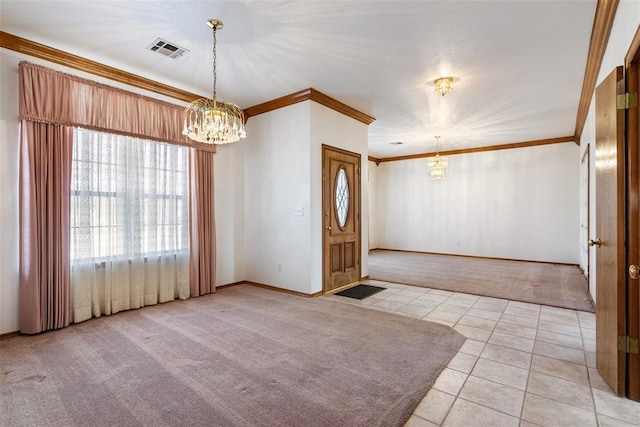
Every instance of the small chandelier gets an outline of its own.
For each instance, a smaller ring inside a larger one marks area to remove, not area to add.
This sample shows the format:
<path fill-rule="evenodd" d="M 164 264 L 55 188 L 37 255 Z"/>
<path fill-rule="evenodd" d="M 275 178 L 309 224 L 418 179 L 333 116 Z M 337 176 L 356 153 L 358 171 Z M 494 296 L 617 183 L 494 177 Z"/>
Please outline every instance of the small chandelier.
<path fill-rule="evenodd" d="M 430 174 L 432 180 L 438 180 L 443 179 L 447 171 L 448 167 L 448 161 L 447 157 L 440 157 L 438 153 L 438 144 L 440 136 L 435 136 L 436 140 L 436 153 L 435 157 L 429 158 L 428 163 L 429 170 Z"/>
<path fill-rule="evenodd" d="M 436 79 L 434 82 L 435 89 L 435 93 L 444 96 L 452 90 L 452 84 L 454 79 L 451 77 L 443 77 Z"/>
<path fill-rule="evenodd" d="M 228 103 L 217 99 L 216 82 L 217 82 L 216 63 L 216 32 L 223 28 L 223 23 L 216 19 L 209 19 L 206 24 L 212 29 L 213 35 L 213 99 L 201 98 L 190 103 L 186 108 L 184 114 L 184 128 L 182 134 L 187 136 L 191 139 L 202 143 L 219 144 L 233 143 L 246 136 L 244 125 L 244 113 L 242 109 L 233 103 Z"/>

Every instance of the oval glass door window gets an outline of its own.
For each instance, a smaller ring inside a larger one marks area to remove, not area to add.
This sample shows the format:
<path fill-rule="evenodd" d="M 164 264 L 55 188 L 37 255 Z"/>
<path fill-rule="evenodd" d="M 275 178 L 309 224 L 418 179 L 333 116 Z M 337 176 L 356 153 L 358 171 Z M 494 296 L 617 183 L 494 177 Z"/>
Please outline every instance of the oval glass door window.
<path fill-rule="evenodd" d="M 339 227 L 343 228 L 347 222 L 349 207 L 349 187 L 346 173 L 343 167 L 341 167 L 338 172 L 336 181 L 335 192 L 335 202 L 337 218 Z"/>

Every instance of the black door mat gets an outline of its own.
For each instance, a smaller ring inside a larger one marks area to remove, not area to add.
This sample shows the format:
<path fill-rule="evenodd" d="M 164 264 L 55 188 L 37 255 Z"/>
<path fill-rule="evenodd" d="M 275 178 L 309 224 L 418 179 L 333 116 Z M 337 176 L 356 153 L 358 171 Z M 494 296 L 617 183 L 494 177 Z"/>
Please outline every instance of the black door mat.
<path fill-rule="evenodd" d="M 350 288 L 342 291 L 335 294 L 336 295 L 343 296 L 347 297 L 361 300 L 382 291 L 386 289 L 386 288 L 368 285 L 360 284 Z"/>

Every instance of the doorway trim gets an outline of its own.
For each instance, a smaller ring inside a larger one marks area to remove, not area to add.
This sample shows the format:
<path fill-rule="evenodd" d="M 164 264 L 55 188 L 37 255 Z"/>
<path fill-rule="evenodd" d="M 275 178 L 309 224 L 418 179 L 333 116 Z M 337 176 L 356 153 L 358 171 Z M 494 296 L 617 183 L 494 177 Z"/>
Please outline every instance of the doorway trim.
<path fill-rule="evenodd" d="M 580 250 L 586 249 L 585 269 L 583 269 L 583 273 L 587 279 L 587 288 L 589 293 L 589 279 L 591 267 L 590 254 L 588 242 L 590 234 L 590 221 L 591 217 L 590 212 L 590 193 L 591 189 L 590 176 L 591 171 L 590 162 L 590 144 L 587 144 L 581 159 L 581 181 L 580 185 L 581 197 L 585 197 L 585 201 L 581 199 L 580 215 L 581 219 L 584 219 L 584 223 L 581 222 Z M 583 187 L 583 177 L 586 177 L 586 182 L 585 187 Z M 587 208 L 583 213 L 583 206 Z M 590 294 L 591 302 L 593 298 Z M 585 218 L 581 217 L 585 214 Z M 586 235 L 586 239 L 582 238 Z M 584 244 L 585 248 L 582 247 Z M 583 256 L 582 252 L 581 257 Z"/>

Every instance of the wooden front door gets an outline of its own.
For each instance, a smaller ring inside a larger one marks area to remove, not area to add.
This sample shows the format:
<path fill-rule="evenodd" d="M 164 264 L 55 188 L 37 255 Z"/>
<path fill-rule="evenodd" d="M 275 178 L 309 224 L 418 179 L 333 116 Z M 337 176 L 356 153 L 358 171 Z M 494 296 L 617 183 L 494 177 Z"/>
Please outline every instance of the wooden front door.
<path fill-rule="evenodd" d="M 361 232 L 360 217 L 360 155 L 332 147 L 323 145 L 323 275 L 323 292 L 331 292 L 348 284 L 354 283 L 360 279 Z"/>
<path fill-rule="evenodd" d="M 617 95 L 624 92 L 622 67 L 617 67 L 596 89 L 596 130 L 595 153 L 596 228 L 594 239 L 590 243 L 595 251 L 596 277 L 596 365 L 602 376 L 616 394 L 621 395 L 625 394 L 625 372 L 626 354 L 618 351 L 618 337 L 625 335 L 625 291 L 624 258 L 624 154 L 623 139 L 624 111 L 617 108 Z"/>
<path fill-rule="evenodd" d="M 630 351 L 627 355 L 627 397 L 640 402 L 640 355 L 638 351 L 633 351 L 634 343 L 638 343 L 640 336 L 640 279 L 636 271 L 640 266 L 640 160 L 639 145 L 640 126 L 639 107 L 626 109 L 626 180 L 628 193 L 626 198 L 627 214 L 626 218 L 627 230 L 626 236 L 627 244 L 627 257 L 626 261 L 627 277 L 627 334 L 630 339 Z M 625 61 L 626 65 L 626 75 L 627 93 L 638 93 L 640 89 L 640 33 L 636 33 L 636 37 L 633 44 L 637 50 L 630 51 Z"/>

